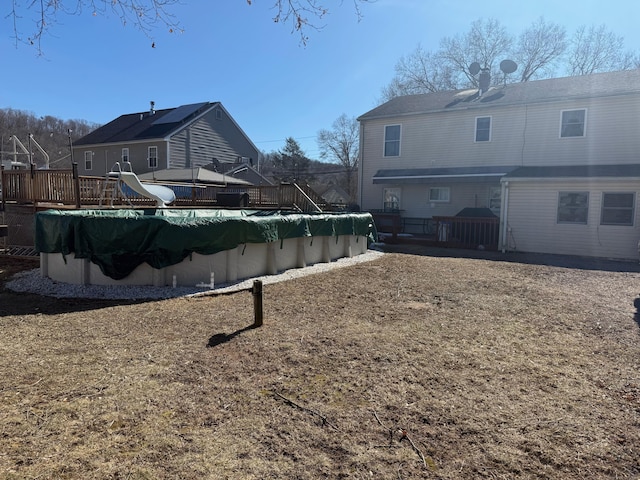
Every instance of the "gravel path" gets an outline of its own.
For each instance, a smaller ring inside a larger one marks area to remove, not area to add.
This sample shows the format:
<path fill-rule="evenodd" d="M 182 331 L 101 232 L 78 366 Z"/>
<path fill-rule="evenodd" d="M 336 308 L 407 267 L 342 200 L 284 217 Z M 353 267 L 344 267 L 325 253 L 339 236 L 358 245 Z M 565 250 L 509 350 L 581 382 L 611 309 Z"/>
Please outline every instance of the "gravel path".
<path fill-rule="evenodd" d="M 319 263 L 303 268 L 287 270 L 275 275 L 268 275 L 244 280 L 231 284 L 221 284 L 212 289 L 193 287 L 166 287 L 119 285 L 115 286 L 87 285 L 78 285 L 54 281 L 49 278 L 41 278 L 39 269 L 18 273 L 6 284 L 6 288 L 15 292 L 29 293 L 59 298 L 88 298 L 111 299 L 161 299 L 190 296 L 214 295 L 251 289 L 254 280 L 262 280 L 263 284 L 270 284 L 327 271 L 377 259 L 385 253 L 370 248 L 366 253 L 349 258 L 342 258 L 329 263 Z"/>

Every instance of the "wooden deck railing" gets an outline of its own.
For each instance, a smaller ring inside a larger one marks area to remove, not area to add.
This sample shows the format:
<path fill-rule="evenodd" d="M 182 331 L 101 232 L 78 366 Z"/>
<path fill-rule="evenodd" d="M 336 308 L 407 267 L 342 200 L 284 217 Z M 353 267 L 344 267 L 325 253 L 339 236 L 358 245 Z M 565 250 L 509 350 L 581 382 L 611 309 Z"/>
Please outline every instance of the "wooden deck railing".
<path fill-rule="evenodd" d="M 497 250 L 498 246 L 499 232 L 499 221 L 498 217 L 492 218 L 460 217 L 445 217 L 437 216 L 432 218 L 435 222 L 436 242 L 444 246 L 463 248 L 482 248 L 488 250 Z"/>
<path fill-rule="evenodd" d="M 111 205 L 111 199 L 102 199 L 105 177 L 74 175 L 73 170 L 33 170 L 2 170 L 0 179 L 2 190 L 2 202 L 14 202 L 18 204 L 34 204 L 47 203 L 67 205 L 86 206 Z M 331 206 L 307 185 L 283 184 L 276 186 L 218 186 L 162 183 L 171 187 L 177 195 L 173 206 L 240 206 L 257 208 L 292 209 L 305 212 L 318 211 L 318 207 L 324 211 L 331 210 Z M 125 188 L 126 198 L 118 194 L 113 200 L 114 205 L 130 205 L 137 206 L 154 205 L 154 201 L 139 195 Z M 237 205 L 228 205 L 229 194 L 236 194 L 241 203 Z"/>

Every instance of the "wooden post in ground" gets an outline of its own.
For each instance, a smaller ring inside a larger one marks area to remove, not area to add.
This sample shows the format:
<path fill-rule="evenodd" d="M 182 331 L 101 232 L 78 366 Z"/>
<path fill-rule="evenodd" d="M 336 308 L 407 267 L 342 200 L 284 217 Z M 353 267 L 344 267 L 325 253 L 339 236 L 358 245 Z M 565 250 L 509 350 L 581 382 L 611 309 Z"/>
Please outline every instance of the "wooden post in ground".
<path fill-rule="evenodd" d="M 252 293 L 254 301 L 254 322 L 253 327 L 259 327 L 263 325 L 263 301 L 262 297 L 263 291 L 263 286 L 262 281 L 258 280 L 254 280 L 252 289 Z"/>
<path fill-rule="evenodd" d="M 80 209 L 81 207 L 80 184 L 78 172 L 78 164 L 74 162 L 72 165 L 72 173 L 74 184 L 75 205 L 77 209 Z"/>

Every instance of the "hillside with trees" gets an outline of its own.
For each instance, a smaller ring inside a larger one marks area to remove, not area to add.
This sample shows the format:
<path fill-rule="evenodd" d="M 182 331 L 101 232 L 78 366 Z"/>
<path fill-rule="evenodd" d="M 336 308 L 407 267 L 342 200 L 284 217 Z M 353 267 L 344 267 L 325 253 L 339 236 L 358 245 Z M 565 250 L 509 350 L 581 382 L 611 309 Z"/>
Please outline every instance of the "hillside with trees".
<path fill-rule="evenodd" d="M 29 151 L 29 134 L 33 135 L 33 139 L 46 151 L 50 158 L 50 168 L 71 168 L 69 139 L 74 142 L 99 126 L 96 124 L 82 120 L 64 120 L 50 115 L 39 117 L 32 113 L 10 108 L 0 109 L 0 139 L 1 143 L 0 158 L 4 164 L 14 160 L 13 138 L 14 134 Z M 32 161 L 39 167 L 44 166 L 44 158 L 38 149 L 32 146 Z M 17 148 L 18 154 L 17 161 L 29 164 L 29 155 Z"/>

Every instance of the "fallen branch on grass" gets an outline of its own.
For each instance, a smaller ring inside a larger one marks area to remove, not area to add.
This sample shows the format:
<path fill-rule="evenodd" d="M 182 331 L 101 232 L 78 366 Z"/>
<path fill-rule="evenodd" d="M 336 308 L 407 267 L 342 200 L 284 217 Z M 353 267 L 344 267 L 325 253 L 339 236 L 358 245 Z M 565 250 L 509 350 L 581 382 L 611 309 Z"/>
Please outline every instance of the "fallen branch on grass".
<path fill-rule="evenodd" d="M 329 425 L 331 427 L 339 431 L 338 427 L 332 424 L 327 420 L 326 416 L 320 413 L 306 407 L 302 406 L 288 398 L 276 392 L 274 392 L 275 395 L 283 400 L 289 404 L 299 409 L 307 412 L 317 416 L 321 418 L 323 424 Z"/>
<path fill-rule="evenodd" d="M 429 468 L 426 460 L 420 449 L 419 449 L 408 435 L 406 429 L 401 429 L 397 429 L 400 434 L 400 442 L 405 439 L 408 440 L 414 450 L 420 457 L 425 467 L 425 468 Z M 380 426 L 387 428 L 382 422 L 375 411 L 373 411 L 373 414 Z M 390 427 L 389 430 L 390 438 L 389 443 L 389 447 L 393 446 L 392 445 L 393 437 L 393 431 Z"/>

